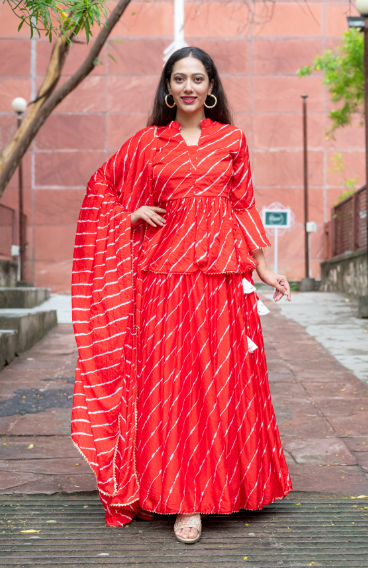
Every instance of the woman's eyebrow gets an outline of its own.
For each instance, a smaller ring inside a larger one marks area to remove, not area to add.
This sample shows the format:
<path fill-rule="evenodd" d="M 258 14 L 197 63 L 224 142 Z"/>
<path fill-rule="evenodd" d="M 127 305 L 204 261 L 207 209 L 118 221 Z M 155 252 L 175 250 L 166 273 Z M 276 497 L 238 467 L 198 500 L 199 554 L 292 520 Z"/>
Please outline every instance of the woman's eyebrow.
<path fill-rule="evenodd" d="M 205 76 L 204 73 L 198 72 L 197 72 L 190 74 L 193 76 L 197 76 L 199 75 L 204 77 Z M 178 75 L 185 76 L 186 76 L 186 73 L 182 72 L 176 72 L 175 74 L 174 72 L 174 77 Z"/>

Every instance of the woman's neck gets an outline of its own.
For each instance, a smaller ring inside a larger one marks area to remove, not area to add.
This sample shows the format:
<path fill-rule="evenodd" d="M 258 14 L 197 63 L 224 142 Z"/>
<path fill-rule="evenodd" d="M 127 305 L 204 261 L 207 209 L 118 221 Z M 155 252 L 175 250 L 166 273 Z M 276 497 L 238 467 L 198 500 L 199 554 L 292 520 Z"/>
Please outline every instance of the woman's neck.
<path fill-rule="evenodd" d="M 175 121 L 179 123 L 183 129 L 200 129 L 200 125 L 201 121 L 206 119 L 203 107 L 194 113 L 185 113 L 178 109 L 176 115 Z"/>

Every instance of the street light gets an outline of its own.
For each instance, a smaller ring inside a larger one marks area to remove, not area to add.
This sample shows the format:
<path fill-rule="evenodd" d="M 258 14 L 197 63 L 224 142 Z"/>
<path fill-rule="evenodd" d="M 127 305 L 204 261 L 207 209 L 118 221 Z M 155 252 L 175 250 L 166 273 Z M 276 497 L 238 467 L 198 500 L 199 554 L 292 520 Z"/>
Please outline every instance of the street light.
<path fill-rule="evenodd" d="M 25 111 L 27 107 L 27 103 L 25 99 L 21 97 L 16 97 L 12 102 L 12 107 L 15 112 L 19 114 L 21 114 Z"/>
<path fill-rule="evenodd" d="M 19 280 L 24 283 L 25 280 L 25 244 L 23 220 L 23 177 L 22 162 L 21 160 L 18 167 L 19 193 L 19 266 Z M 27 101 L 21 97 L 16 97 L 12 102 L 12 107 L 17 115 L 17 127 L 20 128 L 22 121 L 22 115 L 25 111 L 27 107 Z"/>
<path fill-rule="evenodd" d="M 367 17 L 368 15 L 368 1 L 366 0 L 356 0 L 356 4 L 355 5 L 357 10 L 362 16 Z"/>

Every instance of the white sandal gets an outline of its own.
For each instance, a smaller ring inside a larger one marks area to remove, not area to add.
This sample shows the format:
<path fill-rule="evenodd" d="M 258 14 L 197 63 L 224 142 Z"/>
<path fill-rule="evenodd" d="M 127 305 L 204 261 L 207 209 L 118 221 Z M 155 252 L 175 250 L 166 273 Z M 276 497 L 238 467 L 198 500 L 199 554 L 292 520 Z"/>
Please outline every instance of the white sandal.
<path fill-rule="evenodd" d="M 187 544 L 193 544 L 199 541 L 201 534 L 201 527 L 202 529 L 201 520 L 201 516 L 198 512 L 193 514 L 177 514 L 176 520 L 174 525 L 174 529 L 175 535 L 178 541 Z M 184 528 L 193 528 L 198 531 L 198 535 L 194 538 L 190 539 L 179 536 L 176 531 Z"/>

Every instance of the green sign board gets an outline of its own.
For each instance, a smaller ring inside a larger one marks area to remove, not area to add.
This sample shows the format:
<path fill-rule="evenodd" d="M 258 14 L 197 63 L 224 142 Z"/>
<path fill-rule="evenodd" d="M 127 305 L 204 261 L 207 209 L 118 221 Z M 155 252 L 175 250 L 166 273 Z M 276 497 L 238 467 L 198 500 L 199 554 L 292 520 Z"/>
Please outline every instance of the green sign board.
<path fill-rule="evenodd" d="M 265 209 L 264 212 L 264 226 L 267 228 L 273 228 L 277 227 L 282 228 L 290 228 L 290 210 L 286 209 L 287 210 Z"/>

